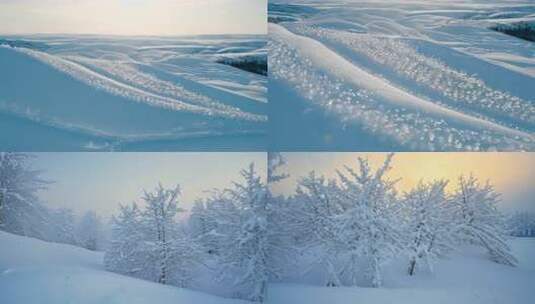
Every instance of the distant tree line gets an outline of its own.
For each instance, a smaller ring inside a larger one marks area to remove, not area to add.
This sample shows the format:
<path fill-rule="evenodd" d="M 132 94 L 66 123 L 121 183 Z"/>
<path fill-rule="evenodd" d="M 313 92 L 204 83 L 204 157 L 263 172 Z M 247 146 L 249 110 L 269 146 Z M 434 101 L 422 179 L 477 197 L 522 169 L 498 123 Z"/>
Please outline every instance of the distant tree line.
<path fill-rule="evenodd" d="M 528 41 L 535 42 L 535 23 L 531 21 L 532 22 L 524 21 L 508 24 L 499 24 L 495 26 L 491 27 L 491 29 L 512 36 Z"/>
<path fill-rule="evenodd" d="M 509 216 L 508 223 L 509 232 L 512 236 L 521 237 L 535 237 L 535 213 L 526 211 L 519 211 Z"/>
<path fill-rule="evenodd" d="M 105 240 L 102 222 L 95 212 L 89 211 L 80 217 L 76 217 L 73 210 L 65 208 L 57 209 L 50 208 L 41 202 L 37 196 L 37 191 L 46 189 L 49 182 L 40 178 L 40 172 L 32 169 L 29 161 L 32 156 L 22 153 L 12 153 L 0 152 L 0 230 L 19 235 L 37 238 L 42 240 L 79 246 L 92 250 L 102 250 Z"/>

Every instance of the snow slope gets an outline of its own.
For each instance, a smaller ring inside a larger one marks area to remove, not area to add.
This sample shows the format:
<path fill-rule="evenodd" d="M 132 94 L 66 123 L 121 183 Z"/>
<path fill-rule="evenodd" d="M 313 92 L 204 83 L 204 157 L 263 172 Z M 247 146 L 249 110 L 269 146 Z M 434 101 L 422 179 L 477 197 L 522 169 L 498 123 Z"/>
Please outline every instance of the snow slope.
<path fill-rule="evenodd" d="M 270 285 L 269 303 L 283 304 L 288 303 L 322 303 L 341 304 L 364 303 L 384 304 L 397 303 L 401 304 L 406 303 L 476 304 L 501 303 L 521 304 L 528 303 L 535 297 L 535 291 L 532 284 L 535 279 L 535 239 L 519 238 L 511 241 L 512 248 L 520 262 L 517 268 L 497 264 L 490 261 L 482 251 L 470 248 L 458 253 L 447 259 L 440 260 L 436 266 L 434 274 L 418 274 L 412 277 L 405 275 L 406 265 L 402 263 L 389 267 L 385 276 L 385 288 L 343 287 L 333 288 L 310 285 L 301 285 L 288 282 Z"/>
<path fill-rule="evenodd" d="M 14 42 L 0 47 L 0 149 L 9 150 L 190 150 L 218 150 L 249 149 L 258 150 L 264 147 L 266 116 L 266 77 L 218 63 L 221 58 L 266 58 L 265 39 L 260 36 L 230 36 L 177 38 L 65 36 L 9 37 Z"/>
<path fill-rule="evenodd" d="M 240 300 L 227 299 L 189 290 L 149 282 L 119 275 L 103 270 L 102 261 L 102 253 L 94 252 L 68 245 L 49 243 L 34 239 L 13 235 L 0 231 L 0 303 L 21 303 L 28 304 L 37 303 L 41 304 L 50 303 L 85 303 L 89 304 L 106 303 L 206 303 L 214 304 L 237 303 L 248 303 Z"/>
<path fill-rule="evenodd" d="M 506 13 L 516 16 L 514 20 L 535 20 L 535 6 L 525 1 L 426 1 L 324 1 L 302 0 L 298 1 L 272 1 L 269 6 L 270 24 L 269 59 L 270 73 L 269 88 L 271 145 L 280 150 L 289 150 L 295 147 L 311 150 L 341 149 L 346 150 L 444 150 L 535 150 L 535 92 L 532 88 L 535 79 L 532 43 L 491 30 L 492 25 L 502 21 Z M 301 125 L 292 133 L 291 125 Z M 307 136 L 308 132 L 319 136 Z"/>

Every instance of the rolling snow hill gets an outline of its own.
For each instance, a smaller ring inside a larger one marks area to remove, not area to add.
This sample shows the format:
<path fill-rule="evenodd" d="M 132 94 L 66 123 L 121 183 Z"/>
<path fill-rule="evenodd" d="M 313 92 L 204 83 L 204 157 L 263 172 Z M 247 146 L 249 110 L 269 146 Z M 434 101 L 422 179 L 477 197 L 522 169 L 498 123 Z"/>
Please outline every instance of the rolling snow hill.
<path fill-rule="evenodd" d="M 36 239 L 18 236 L 0 231 L 0 303 L 20 304 L 56 304 L 60 303 L 95 304 L 99 303 L 114 304 L 126 303 L 130 304 L 161 303 L 199 303 L 214 304 L 249 303 L 239 300 L 222 298 L 194 291 L 172 287 L 132 278 L 105 271 L 102 264 L 102 253 L 89 251 L 81 248 L 68 245 L 44 242 Z"/>
<path fill-rule="evenodd" d="M 227 150 L 246 149 L 259 150 L 265 147 L 266 103 L 267 77 L 238 68 L 242 60 L 248 64 L 257 60 L 260 67 L 266 59 L 265 36 L 222 36 L 167 38 L 142 37 L 52 36 L 27 36 L 0 40 L 0 149 L 21 151 L 138 150 L 148 151 L 171 150 Z"/>

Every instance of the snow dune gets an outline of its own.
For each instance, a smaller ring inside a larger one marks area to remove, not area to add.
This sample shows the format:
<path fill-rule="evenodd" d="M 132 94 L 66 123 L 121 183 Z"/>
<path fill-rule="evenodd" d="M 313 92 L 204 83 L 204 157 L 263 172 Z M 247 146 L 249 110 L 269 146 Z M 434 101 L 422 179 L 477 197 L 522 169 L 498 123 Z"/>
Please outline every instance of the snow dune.
<path fill-rule="evenodd" d="M 142 150 L 211 149 L 230 149 L 247 147 L 254 150 L 261 149 L 266 145 L 261 144 L 267 119 L 265 105 L 265 77 L 257 75 L 215 62 L 212 54 L 204 55 L 201 51 L 228 47 L 228 37 L 200 42 L 195 52 L 167 48 L 160 44 L 169 42 L 149 39 L 115 40 L 111 38 L 73 38 L 43 37 L 26 43 L 45 43 L 48 47 L 44 50 L 6 46 L 0 47 L 0 115 L 7 117 L 0 123 L 3 130 L 0 134 L 4 149 L 15 150 Z M 251 42 L 246 39 L 238 39 L 234 44 L 244 44 L 248 54 L 263 46 L 259 37 Z M 239 88 L 236 93 L 209 83 L 206 78 L 226 82 Z M 22 133 L 27 129 L 33 130 L 22 134 L 4 130 L 17 130 Z M 41 144 L 39 139 L 47 137 L 46 145 Z M 206 144 L 215 137 L 213 145 Z M 193 72 L 189 66 L 197 66 Z M 258 51 L 257 56 L 262 56 L 262 51 Z M 196 40 L 192 37 L 186 40 Z"/>
<path fill-rule="evenodd" d="M 37 303 L 42 304 L 51 303 L 81 303 L 85 304 L 108 303 L 191 303 L 223 304 L 228 303 L 248 303 L 240 300 L 221 298 L 193 291 L 149 282 L 119 275 L 103 270 L 102 261 L 102 253 L 94 252 L 68 245 L 48 243 L 38 240 L 0 232 L 0 303 L 23 303 L 28 304 Z"/>
<path fill-rule="evenodd" d="M 519 69 L 529 69 L 530 60 L 527 42 L 519 42 L 510 37 L 502 37 L 486 27 L 487 23 L 466 18 L 471 13 L 489 11 L 489 6 L 476 2 L 458 3 L 411 1 L 330 1 L 322 2 L 304 0 L 270 5 L 270 19 L 278 24 L 270 24 L 270 94 L 274 90 L 273 107 L 274 124 L 269 127 L 277 129 L 278 118 L 286 107 L 299 112 L 291 113 L 312 131 L 317 131 L 319 125 L 327 126 L 318 137 L 326 137 L 326 141 L 304 141 L 298 144 L 308 149 L 321 150 L 336 147 L 341 141 L 343 149 L 360 150 L 441 150 L 445 151 L 466 150 L 535 150 L 535 94 L 529 88 L 534 79 L 525 73 L 519 73 Z M 515 68 L 509 69 L 504 64 L 511 66 L 511 61 L 498 63 L 487 58 L 507 46 L 510 59 L 515 58 Z M 273 141 L 281 150 L 291 149 L 293 134 L 275 134 Z M 323 113 L 320 118 L 307 120 L 307 113 Z M 503 6 L 503 11 L 516 10 L 512 3 L 511 7 Z M 522 12 L 535 14 L 535 6 Z M 481 37 L 485 37 L 486 45 L 480 45 Z M 513 41 L 504 45 L 499 39 Z M 484 46 L 488 54 L 480 54 Z M 286 97 L 278 92 L 287 91 Z"/>

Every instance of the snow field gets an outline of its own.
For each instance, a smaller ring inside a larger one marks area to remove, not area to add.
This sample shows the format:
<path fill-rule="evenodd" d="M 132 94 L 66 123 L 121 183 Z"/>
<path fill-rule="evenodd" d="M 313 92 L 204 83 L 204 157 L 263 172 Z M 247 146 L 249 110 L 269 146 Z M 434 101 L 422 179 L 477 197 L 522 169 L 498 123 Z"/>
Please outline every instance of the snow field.
<path fill-rule="evenodd" d="M 211 303 L 215 304 L 234 303 L 247 303 L 246 301 L 227 299 L 189 290 L 154 283 L 120 275 L 103 270 L 102 259 L 103 253 L 89 251 L 78 247 L 61 244 L 56 244 L 0 232 L 0 303 L 38 303 L 42 304 L 63 303 L 81 303 L 85 304 L 108 303 L 118 304 L 123 303 Z"/>

